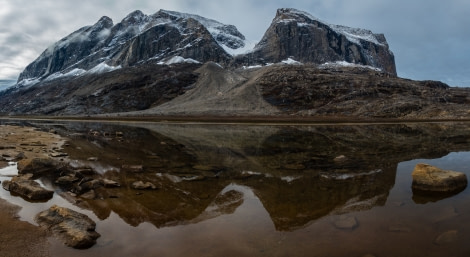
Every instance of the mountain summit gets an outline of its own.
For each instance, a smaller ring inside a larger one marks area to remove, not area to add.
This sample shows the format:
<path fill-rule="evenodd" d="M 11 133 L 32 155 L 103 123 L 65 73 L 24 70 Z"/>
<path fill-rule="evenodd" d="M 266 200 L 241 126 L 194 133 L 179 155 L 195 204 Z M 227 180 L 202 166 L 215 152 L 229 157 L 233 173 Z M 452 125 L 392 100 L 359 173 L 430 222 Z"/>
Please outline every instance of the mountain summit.
<path fill-rule="evenodd" d="M 276 15 L 268 29 L 261 40 L 256 46 L 249 59 L 258 62 L 276 63 L 289 58 L 305 63 L 314 63 L 319 64 L 342 61 L 355 64 L 359 64 L 378 68 L 385 72 L 396 75 L 396 70 L 394 56 L 389 47 L 383 34 L 375 34 L 368 30 L 329 24 L 320 20 L 305 12 L 294 9 L 286 8 L 278 9 Z"/>

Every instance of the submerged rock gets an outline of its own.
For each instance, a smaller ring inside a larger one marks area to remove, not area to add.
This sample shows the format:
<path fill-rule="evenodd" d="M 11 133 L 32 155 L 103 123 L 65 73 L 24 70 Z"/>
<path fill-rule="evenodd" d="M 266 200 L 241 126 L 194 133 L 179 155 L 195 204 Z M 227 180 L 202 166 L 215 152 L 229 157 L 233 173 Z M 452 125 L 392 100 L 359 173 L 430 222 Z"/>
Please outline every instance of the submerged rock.
<path fill-rule="evenodd" d="M 87 216 L 72 210 L 54 205 L 52 207 L 36 215 L 35 220 L 41 227 L 45 227 L 52 232 L 54 236 L 64 241 L 64 243 L 68 246 L 79 249 L 84 249 L 92 246 L 96 243 L 96 239 L 100 237 L 100 234 L 95 231 L 96 223 Z"/>
<path fill-rule="evenodd" d="M 42 188 L 39 183 L 31 179 L 33 175 L 26 175 L 24 176 L 16 176 L 11 179 L 11 181 L 3 181 L 2 185 L 5 190 L 15 193 L 27 199 L 32 200 L 37 200 L 41 201 L 44 200 L 48 200 L 52 198 L 54 191 L 52 191 Z"/>
<path fill-rule="evenodd" d="M 132 188 L 139 190 L 156 189 L 158 188 L 153 184 L 149 182 L 145 182 L 145 183 L 142 181 L 137 181 L 133 183 L 132 184 Z"/>
<path fill-rule="evenodd" d="M 456 230 L 451 230 L 446 232 L 445 232 L 436 237 L 434 241 L 434 244 L 440 245 L 452 243 L 457 240 L 458 236 L 458 231 Z"/>
<path fill-rule="evenodd" d="M 423 192 L 440 193 L 456 193 L 461 191 L 466 188 L 467 184 L 467 178 L 465 174 L 461 172 L 443 170 L 439 168 L 426 164 L 421 163 L 416 165 L 412 173 L 413 182 L 412 183 L 412 188 L 414 192 L 423 193 Z"/>
<path fill-rule="evenodd" d="M 339 229 L 352 230 L 354 230 L 359 225 L 357 220 L 356 217 L 352 216 L 345 215 L 341 215 L 334 220 L 334 226 Z"/>

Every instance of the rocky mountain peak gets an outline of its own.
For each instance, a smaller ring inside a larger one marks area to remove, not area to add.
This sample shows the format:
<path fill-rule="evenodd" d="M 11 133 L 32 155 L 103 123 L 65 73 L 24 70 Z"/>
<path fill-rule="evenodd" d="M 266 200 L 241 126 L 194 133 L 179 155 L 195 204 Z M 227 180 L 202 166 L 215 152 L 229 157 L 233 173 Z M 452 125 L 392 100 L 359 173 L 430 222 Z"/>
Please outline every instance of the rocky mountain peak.
<path fill-rule="evenodd" d="M 149 17 L 143 13 L 139 10 L 136 10 L 127 15 L 120 23 L 126 26 L 129 26 L 141 24 L 145 22 L 147 22 Z"/>
<path fill-rule="evenodd" d="M 227 25 L 214 20 L 210 19 L 197 15 L 165 10 L 161 10 L 155 14 L 154 17 L 161 17 L 167 18 L 172 20 L 181 19 L 186 19 L 191 18 L 201 23 L 211 34 L 218 43 L 224 48 L 237 49 L 245 46 L 245 36 L 241 33 L 238 30 L 234 25 Z"/>
<path fill-rule="evenodd" d="M 274 21 L 278 21 L 277 22 L 285 20 L 290 20 L 294 19 L 298 21 L 301 21 L 306 22 L 310 20 L 320 20 L 305 12 L 297 10 L 298 9 L 288 8 L 281 8 L 277 10 L 276 15 L 274 19 Z"/>
<path fill-rule="evenodd" d="M 260 42 L 256 45 L 254 50 L 247 59 L 253 62 L 276 63 L 289 58 L 305 63 L 310 63 L 321 64 L 329 62 L 339 62 L 344 61 L 348 63 L 364 65 L 375 67 L 380 69 L 385 72 L 396 75 L 396 71 L 393 53 L 389 49 L 388 45 L 383 34 L 375 34 L 369 30 L 329 24 L 305 12 L 289 8 L 278 9 L 275 17 Z"/>

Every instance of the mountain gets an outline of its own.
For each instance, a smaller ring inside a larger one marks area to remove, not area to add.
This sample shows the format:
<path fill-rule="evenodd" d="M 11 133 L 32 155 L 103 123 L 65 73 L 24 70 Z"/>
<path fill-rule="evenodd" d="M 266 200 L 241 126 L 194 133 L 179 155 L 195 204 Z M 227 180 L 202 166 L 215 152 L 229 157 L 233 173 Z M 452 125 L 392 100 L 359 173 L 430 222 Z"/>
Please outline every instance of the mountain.
<path fill-rule="evenodd" d="M 7 115 L 23 114 L 34 115 L 123 115 L 236 116 L 302 116 L 425 119 L 430 118 L 466 118 L 470 116 L 467 106 L 470 102 L 470 90 L 450 87 L 440 82 L 432 81 L 413 81 L 397 77 L 394 56 L 382 34 L 375 34 L 368 30 L 329 24 L 299 10 L 284 8 L 278 10 L 272 23 L 259 43 L 248 52 L 245 37 L 232 25 L 228 25 L 196 15 L 163 10 L 148 16 L 136 10 L 115 25 L 109 17 L 102 17 L 96 24 L 81 28 L 49 47 L 20 74 L 17 85 L 0 92 L 0 113 Z"/>
<path fill-rule="evenodd" d="M 195 62 L 203 62 L 212 61 L 226 64 L 231 60 L 231 56 L 224 49 L 236 49 L 245 46 L 245 37 L 232 25 L 227 25 L 195 15 L 181 13 L 161 10 L 154 14 L 148 16 L 139 11 L 132 12 L 119 23 L 115 25 L 109 17 L 103 17 L 94 25 L 81 28 L 49 47 L 21 73 L 18 80 L 19 84 L 29 84 L 41 81 L 49 77 L 66 76 L 76 76 L 88 72 L 101 72 L 123 67 L 133 66 L 149 62 L 154 63 L 169 61 L 174 57 L 179 57 Z"/>
<path fill-rule="evenodd" d="M 250 54 L 244 57 L 252 63 L 277 63 L 289 58 L 304 63 L 312 63 L 321 64 L 329 62 L 345 61 L 349 63 L 360 64 L 375 67 L 393 75 L 397 75 L 395 65 L 394 56 L 389 47 L 383 34 L 375 34 L 368 30 L 336 25 L 332 25 L 322 21 L 305 12 L 293 9 L 284 8 L 278 10 L 273 21 L 261 40 L 255 47 L 254 51 Z"/>

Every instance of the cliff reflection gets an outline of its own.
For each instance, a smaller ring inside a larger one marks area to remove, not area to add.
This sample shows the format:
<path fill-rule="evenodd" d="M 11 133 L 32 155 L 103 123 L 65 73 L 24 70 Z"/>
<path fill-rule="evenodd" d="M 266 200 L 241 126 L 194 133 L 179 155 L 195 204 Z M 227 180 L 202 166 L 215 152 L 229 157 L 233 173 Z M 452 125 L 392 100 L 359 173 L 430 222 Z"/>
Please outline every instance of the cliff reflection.
<path fill-rule="evenodd" d="M 65 149 L 72 159 L 81 160 L 79 164 L 102 168 L 99 176 L 117 181 L 121 184 L 121 188 L 99 188 L 95 199 L 79 199 L 77 205 L 91 210 L 101 219 L 106 219 L 113 211 L 132 227 L 148 221 L 158 227 L 193 223 L 232 213 L 243 203 L 243 193 L 235 190 L 223 191 L 233 183 L 251 188 L 269 214 L 277 230 L 294 230 L 327 215 L 361 211 L 385 204 L 390 191 L 394 185 L 398 162 L 419 158 L 436 158 L 454 151 L 470 150 L 469 132 L 465 125 L 449 124 L 335 126 L 267 126 L 155 124 L 138 124 L 134 126 L 69 123 L 54 128 L 70 137 L 69 147 Z M 159 186 L 160 190 L 148 191 L 137 191 L 130 186 L 136 181 L 147 181 Z M 124 165 L 142 165 L 143 169 L 139 172 L 123 169 Z M 110 136 L 118 130 L 123 136 L 118 138 Z M 90 156 L 97 157 L 99 162 L 86 161 Z M 99 131 L 91 136 L 88 131 Z"/>

